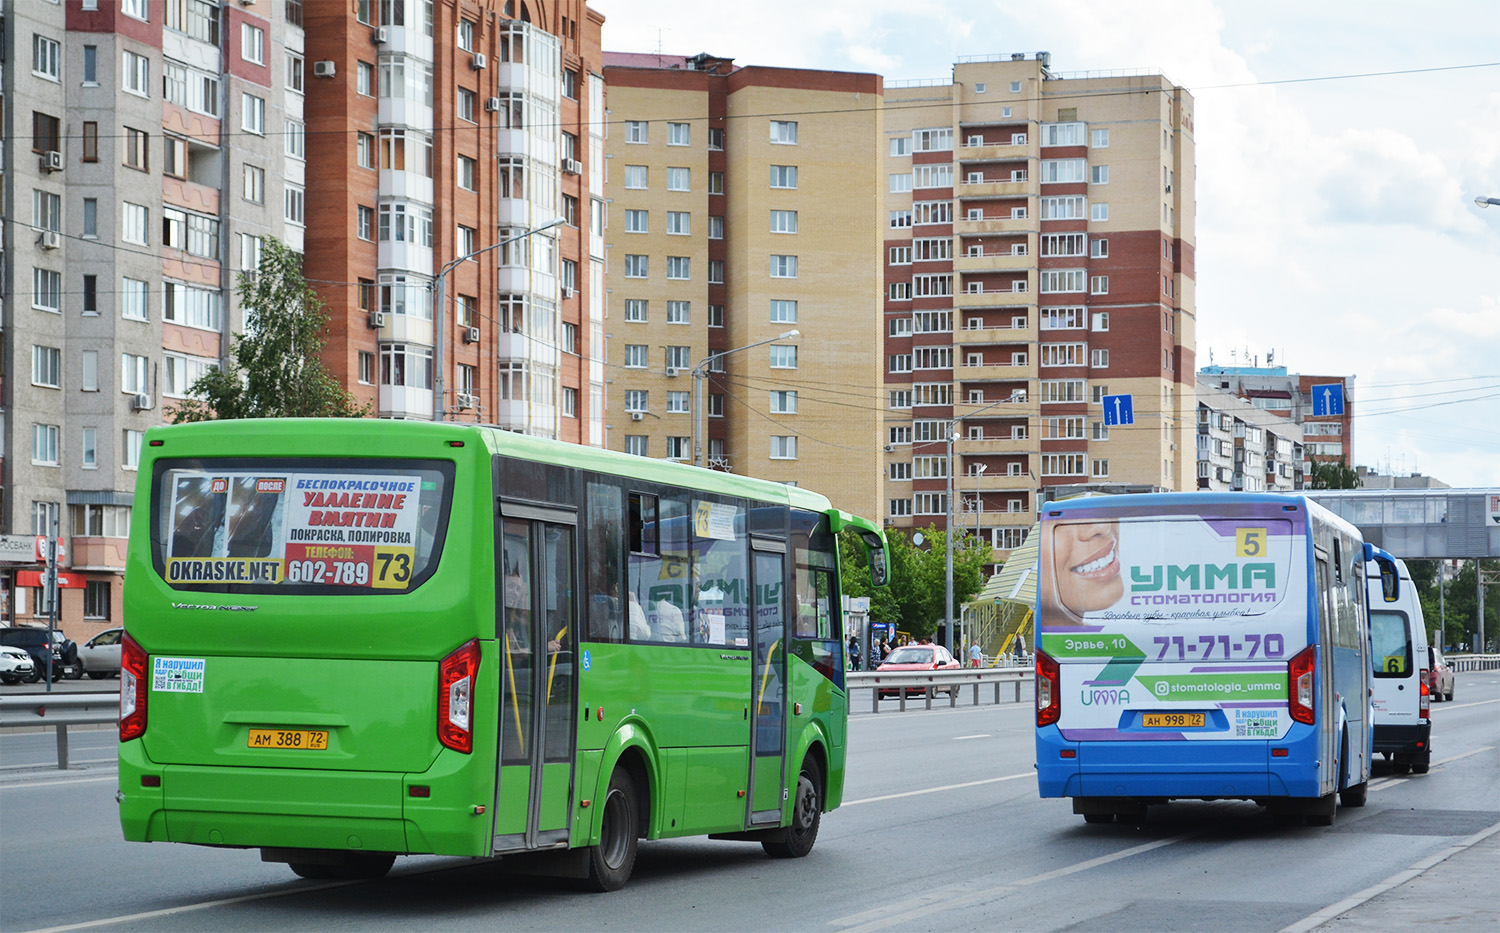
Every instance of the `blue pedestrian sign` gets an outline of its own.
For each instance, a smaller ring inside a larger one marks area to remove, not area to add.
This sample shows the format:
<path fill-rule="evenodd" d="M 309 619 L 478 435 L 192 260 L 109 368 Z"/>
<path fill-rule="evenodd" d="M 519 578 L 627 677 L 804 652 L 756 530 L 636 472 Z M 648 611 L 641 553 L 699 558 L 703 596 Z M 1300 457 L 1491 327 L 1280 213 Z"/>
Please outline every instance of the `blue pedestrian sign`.
<path fill-rule="evenodd" d="M 1121 395 L 1105 395 L 1102 399 L 1104 411 L 1104 424 L 1109 425 L 1129 425 L 1134 424 L 1132 395 L 1123 394 Z"/>
<path fill-rule="evenodd" d="M 1340 383 L 1311 386 L 1311 391 L 1313 406 L 1313 416 L 1317 417 L 1332 416 L 1342 416 L 1344 412 L 1344 386 Z"/>

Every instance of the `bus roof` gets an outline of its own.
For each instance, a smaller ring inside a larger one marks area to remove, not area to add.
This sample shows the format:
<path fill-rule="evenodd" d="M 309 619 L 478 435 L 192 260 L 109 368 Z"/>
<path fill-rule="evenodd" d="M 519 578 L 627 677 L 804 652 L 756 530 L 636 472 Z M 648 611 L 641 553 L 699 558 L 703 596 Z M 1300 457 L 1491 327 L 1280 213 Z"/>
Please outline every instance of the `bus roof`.
<path fill-rule="evenodd" d="M 786 484 L 704 469 L 683 463 L 653 459 L 508 431 L 497 427 L 465 423 L 349 418 L 311 419 L 306 418 L 225 420 L 152 427 L 146 432 L 146 451 L 155 456 L 291 456 L 388 457 L 396 453 L 407 456 L 430 445 L 435 454 L 450 441 L 483 444 L 493 454 L 637 478 L 647 481 L 777 503 L 824 513 L 833 512 L 829 499 L 819 493 Z M 189 451 L 173 450 L 179 443 L 191 446 Z M 162 447 L 150 447 L 153 441 L 163 441 Z"/>
<path fill-rule="evenodd" d="M 1357 528 L 1305 495 L 1267 492 L 1169 492 L 1157 493 L 1092 496 L 1049 502 L 1043 506 L 1042 521 L 1067 518 L 1073 513 L 1085 514 L 1090 512 L 1124 510 L 1201 512 L 1224 506 L 1243 508 L 1247 506 L 1264 505 L 1301 508 L 1308 514 L 1338 526 L 1350 534 L 1361 536 Z"/>

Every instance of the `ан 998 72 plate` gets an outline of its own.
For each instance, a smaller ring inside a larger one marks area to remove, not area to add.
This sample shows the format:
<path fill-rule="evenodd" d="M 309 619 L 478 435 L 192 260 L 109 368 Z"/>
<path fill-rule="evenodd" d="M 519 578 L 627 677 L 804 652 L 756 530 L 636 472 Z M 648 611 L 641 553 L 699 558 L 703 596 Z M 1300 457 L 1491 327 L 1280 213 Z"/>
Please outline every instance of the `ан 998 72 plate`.
<path fill-rule="evenodd" d="M 1205 724 L 1205 714 L 1201 712 L 1190 712 L 1186 713 L 1142 713 L 1142 726 L 1146 728 L 1202 728 Z"/>

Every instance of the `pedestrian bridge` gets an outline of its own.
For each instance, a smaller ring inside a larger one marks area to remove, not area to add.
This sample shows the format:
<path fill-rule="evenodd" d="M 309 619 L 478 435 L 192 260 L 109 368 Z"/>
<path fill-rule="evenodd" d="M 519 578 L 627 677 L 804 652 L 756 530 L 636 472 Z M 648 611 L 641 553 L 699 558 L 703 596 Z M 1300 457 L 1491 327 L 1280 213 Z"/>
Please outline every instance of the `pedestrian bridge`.
<path fill-rule="evenodd" d="M 1304 494 L 1358 527 L 1365 540 L 1403 559 L 1444 559 L 1500 557 L 1500 489 L 1445 489 L 1308 490 Z"/>

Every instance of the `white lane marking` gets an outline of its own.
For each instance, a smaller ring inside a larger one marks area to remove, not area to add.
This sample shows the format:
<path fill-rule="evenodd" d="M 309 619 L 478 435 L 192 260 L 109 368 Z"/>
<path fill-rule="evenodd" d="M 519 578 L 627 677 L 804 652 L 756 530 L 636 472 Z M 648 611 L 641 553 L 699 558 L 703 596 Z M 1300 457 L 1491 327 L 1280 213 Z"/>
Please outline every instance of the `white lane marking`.
<path fill-rule="evenodd" d="M 1003 782 L 1023 778 L 1035 776 L 1035 772 L 1026 772 L 994 778 L 941 786 L 850 801 L 844 801 L 842 806 L 851 806 L 904 798 Z"/>
<path fill-rule="evenodd" d="M 1455 705 L 1451 705 L 1447 703 L 1431 705 L 1430 710 L 1435 711 L 1455 710 L 1497 703 L 1500 703 L 1500 699 L 1492 699 Z"/>
<path fill-rule="evenodd" d="M 924 904 L 896 913 L 887 913 L 885 907 L 830 921 L 830 925 L 847 927 L 851 933 L 877 930 L 893 926 L 912 927 L 915 921 L 945 911 L 969 906 L 1026 887 L 1084 871 L 1141 854 L 1194 837 L 1198 833 L 1187 833 L 1140 845 L 1043 873 L 967 894 L 957 893 L 930 904 Z"/>
<path fill-rule="evenodd" d="M 1371 791 L 1380 790 L 1403 783 L 1421 775 L 1400 775 L 1380 779 L 1370 782 L 1369 787 Z M 1496 746 L 1483 746 L 1473 750 L 1446 758 L 1431 762 L 1430 767 L 1439 767 L 1487 751 L 1493 750 Z"/>
<path fill-rule="evenodd" d="M 1417 877 L 1448 858 L 1477 844 L 1500 830 L 1500 822 L 1491 826 L 1428 858 L 1420 861 L 1388 878 L 1345 899 L 1316 912 L 1300 921 L 1283 929 L 1280 933 L 1305 933 L 1372 899 Z"/>
<path fill-rule="evenodd" d="M 299 885 L 278 890 L 196 903 L 127 915 L 99 919 L 34 930 L 29 933 L 58 933 L 120 923 L 127 923 L 170 916 L 215 907 L 269 899 L 288 895 L 313 892 L 361 883 L 357 881 L 337 881 L 311 885 Z"/>
<path fill-rule="evenodd" d="M 960 741 L 976 739 L 987 738 L 992 735 L 988 733 L 978 734 L 952 737 L 952 740 L 956 741 Z"/>
<path fill-rule="evenodd" d="M 0 791 L 7 790 L 39 788 L 54 786 L 103 782 L 107 781 L 114 782 L 118 781 L 118 774 L 113 774 L 107 776 L 99 777 L 68 779 L 28 783 L 8 783 L 0 784 Z"/>

